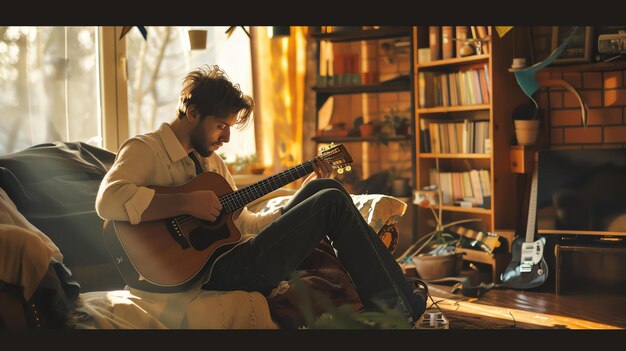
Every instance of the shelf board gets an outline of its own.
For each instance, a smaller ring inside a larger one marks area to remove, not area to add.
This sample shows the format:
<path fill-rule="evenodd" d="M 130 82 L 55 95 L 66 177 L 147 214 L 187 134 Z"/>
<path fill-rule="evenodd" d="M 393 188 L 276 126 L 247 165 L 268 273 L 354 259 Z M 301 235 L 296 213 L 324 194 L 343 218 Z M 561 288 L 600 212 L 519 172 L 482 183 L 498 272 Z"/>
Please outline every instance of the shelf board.
<path fill-rule="evenodd" d="M 321 143 L 329 143 L 333 142 L 336 143 L 343 142 L 341 143 L 362 142 L 373 142 L 396 141 L 405 141 L 410 140 L 410 136 L 406 135 L 400 135 L 402 136 L 385 137 L 381 137 L 375 136 L 371 137 L 349 136 L 344 137 L 324 136 L 316 136 L 311 139 L 315 141 Z"/>
<path fill-rule="evenodd" d="M 460 159 L 491 159 L 491 154 L 464 153 L 451 154 L 447 153 L 443 154 L 427 153 L 420 153 L 419 158 L 437 158 Z"/>
<path fill-rule="evenodd" d="M 325 93 L 338 95 L 341 94 L 351 94 L 370 93 L 393 92 L 400 92 L 404 91 L 408 92 L 411 90 L 411 86 L 410 82 L 402 82 L 398 83 L 382 83 L 366 85 L 352 86 L 324 87 L 313 87 L 313 90 L 319 93 Z"/>
<path fill-rule="evenodd" d="M 312 37 L 319 40 L 327 40 L 333 42 L 342 42 L 364 40 L 371 40 L 391 38 L 402 36 L 411 36 L 411 27 L 384 27 L 379 29 L 340 31 L 329 33 L 313 33 Z"/>
<path fill-rule="evenodd" d="M 447 59 L 438 60 L 419 64 L 418 62 L 417 70 L 428 68 L 437 68 L 445 66 L 450 66 L 466 64 L 471 63 L 478 63 L 482 61 L 487 61 L 489 57 L 489 54 L 484 54 L 482 55 L 474 55 L 463 57 Z"/>
<path fill-rule="evenodd" d="M 599 62 L 578 64 L 560 65 L 551 65 L 543 68 L 544 71 L 549 72 L 561 72 L 565 71 L 570 72 L 600 72 L 609 71 L 622 70 L 626 69 L 626 60 L 618 60 L 620 61 Z"/>
<path fill-rule="evenodd" d="M 458 212 L 472 213 L 481 214 L 492 214 L 492 210 L 488 209 L 473 207 L 464 207 L 449 205 L 443 205 L 442 207 L 441 205 L 443 211 Z M 438 206 L 432 206 L 433 210 L 438 210 Z"/>
<path fill-rule="evenodd" d="M 446 106 L 422 108 L 418 108 L 418 113 L 422 114 L 429 113 L 442 113 L 453 112 L 470 111 L 483 110 L 487 110 L 491 108 L 491 104 L 481 104 L 477 105 L 470 105 L 450 106 Z"/>

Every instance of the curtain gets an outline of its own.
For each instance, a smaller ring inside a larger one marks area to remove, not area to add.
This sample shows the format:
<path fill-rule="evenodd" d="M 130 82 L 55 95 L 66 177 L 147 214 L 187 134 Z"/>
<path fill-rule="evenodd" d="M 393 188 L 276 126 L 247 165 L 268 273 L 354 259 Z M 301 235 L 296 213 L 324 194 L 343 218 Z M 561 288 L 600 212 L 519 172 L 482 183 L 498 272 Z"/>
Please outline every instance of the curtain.
<path fill-rule="evenodd" d="M 270 38 L 268 34 L 268 27 L 251 27 L 251 46 L 252 56 L 253 90 L 256 106 L 254 113 L 256 148 L 259 159 L 268 170 L 272 174 L 303 162 L 303 143 L 305 112 L 305 105 L 311 105 L 306 102 L 311 93 L 307 91 L 307 51 L 307 37 L 309 31 L 307 27 L 291 27 L 291 34 L 287 37 L 280 37 Z M 310 124 L 310 111 L 307 118 Z"/>

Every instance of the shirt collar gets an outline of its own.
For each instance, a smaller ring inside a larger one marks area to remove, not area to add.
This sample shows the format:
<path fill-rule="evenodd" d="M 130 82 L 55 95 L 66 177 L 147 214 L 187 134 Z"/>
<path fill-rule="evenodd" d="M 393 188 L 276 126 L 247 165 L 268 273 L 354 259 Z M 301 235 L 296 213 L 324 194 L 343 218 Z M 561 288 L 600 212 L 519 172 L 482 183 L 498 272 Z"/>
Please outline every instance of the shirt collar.
<path fill-rule="evenodd" d="M 182 159 L 188 155 L 180 142 L 172 130 L 168 123 L 162 123 L 156 132 L 160 136 L 166 150 L 172 162 L 175 162 Z"/>

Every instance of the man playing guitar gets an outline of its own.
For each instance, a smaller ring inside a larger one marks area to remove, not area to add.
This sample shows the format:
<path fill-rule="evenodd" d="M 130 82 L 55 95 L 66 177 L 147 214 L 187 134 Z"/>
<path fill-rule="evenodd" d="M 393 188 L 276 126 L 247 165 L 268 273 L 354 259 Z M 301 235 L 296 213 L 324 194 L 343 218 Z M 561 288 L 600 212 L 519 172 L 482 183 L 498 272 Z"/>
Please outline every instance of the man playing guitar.
<path fill-rule="evenodd" d="M 267 296 L 281 281 L 285 280 L 315 248 L 322 239 L 329 238 L 338 258 L 349 274 L 366 310 L 380 310 L 380 303 L 404 313 L 411 327 L 424 312 L 426 303 L 426 286 L 414 287 L 407 281 L 395 259 L 355 207 L 349 194 L 339 182 L 328 178 L 333 168 L 324 158 L 317 158 L 311 163 L 313 171 L 287 205 L 274 213 L 258 214 L 248 211 L 244 204 L 232 214 L 232 222 L 242 235 L 233 245 L 225 246 L 209 259 L 197 284 L 187 287 L 185 292 L 168 294 L 174 299 L 189 298 L 189 291 L 209 290 L 230 291 L 236 290 L 257 291 Z M 128 139 L 119 149 L 115 162 L 102 181 L 96 200 L 96 212 L 105 220 L 133 225 L 180 216 L 189 216 L 208 223 L 219 222 L 225 213 L 224 203 L 214 190 L 201 189 L 183 193 L 157 191 L 153 187 L 175 187 L 189 182 L 204 172 L 215 172 L 225 179 L 232 189 L 237 189 L 225 163 L 216 152 L 222 144 L 230 141 L 230 128 L 236 125 L 244 126 L 251 121 L 254 100 L 240 91 L 238 85 L 233 85 L 219 67 L 205 65 L 187 74 L 184 81 L 176 117 L 169 123 L 163 123 L 156 131 Z M 184 238 L 182 244 L 188 245 Z"/>

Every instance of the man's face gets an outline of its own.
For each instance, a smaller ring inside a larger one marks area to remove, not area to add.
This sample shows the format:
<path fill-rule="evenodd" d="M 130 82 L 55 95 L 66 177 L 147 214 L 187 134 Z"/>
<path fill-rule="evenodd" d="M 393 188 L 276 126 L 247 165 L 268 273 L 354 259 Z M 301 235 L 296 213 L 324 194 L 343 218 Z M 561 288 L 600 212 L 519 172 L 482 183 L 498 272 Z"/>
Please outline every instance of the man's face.
<path fill-rule="evenodd" d="M 230 129 L 236 121 L 236 114 L 234 114 L 226 118 L 218 118 L 214 116 L 207 116 L 204 118 L 192 129 L 190 137 L 192 146 L 198 153 L 204 157 L 207 157 L 211 155 L 225 143 L 229 142 L 230 136 Z"/>

